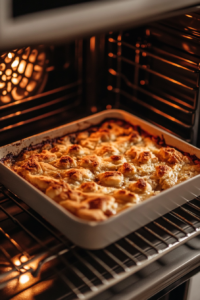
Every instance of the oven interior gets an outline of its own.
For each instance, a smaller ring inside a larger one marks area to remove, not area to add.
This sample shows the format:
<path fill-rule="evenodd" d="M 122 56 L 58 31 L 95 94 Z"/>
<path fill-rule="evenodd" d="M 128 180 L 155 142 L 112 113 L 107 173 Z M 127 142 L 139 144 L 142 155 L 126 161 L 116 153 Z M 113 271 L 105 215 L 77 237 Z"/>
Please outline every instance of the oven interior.
<path fill-rule="evenodd" d="M 79 118 L 105 109 L 120 108 L 127 110 L 155 124 L 192 143 L 197 144 L 199 117 L 199 26 L 200 26 L 198 9 L 195 13 L 182 15 L 138 28 L 126 30 L 122 32 L 111 32 L 73 41 L 65 44 L 55 45 L 35 45 L 8 51 L 1 54 L 0 59 L 0 107 L 1 113 L 0 140 L 1 146 L 21 138 L 43 131 Z"/>
<path fill-rule="evenodd" d="M 183 139 L 198 146 L 200 145 L 198 138 L 199 126 L 199 109 L 200 17 L 200 11 L 195 9 L 195 12 L 178 16 L 141 27 L 117 32 L 110 32 L 56 45 L 33 45 L 17 49 L 8 49 L 0 54 L 0 144 L 3 145 L 106 109 L 120 108 L 130 112 L 161 127 Z M 0 233 L 1 237 L 0 254 L 0 295 L 1 299 L 76 299 L 88 299 L 109 288 L 142 268 L 197 234 L 200 227 L 200 202 L 198 198 L 168 214 L 116 243 L 104 249 L 96 251 L 89 251 L 78 248 L 65 238 L 35 212 L 9 191 L 1 185 L 0 202 Z M 164 283 L 155 291 L 165 287 Z"/>

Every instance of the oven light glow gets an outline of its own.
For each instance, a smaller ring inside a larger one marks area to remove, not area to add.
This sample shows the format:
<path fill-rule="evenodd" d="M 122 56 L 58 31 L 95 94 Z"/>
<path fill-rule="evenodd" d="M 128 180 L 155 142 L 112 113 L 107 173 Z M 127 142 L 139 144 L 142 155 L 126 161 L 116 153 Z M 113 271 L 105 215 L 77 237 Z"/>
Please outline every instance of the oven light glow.
<path fill-rule="evenodd" d="M 12 68 L 14 68 L 18 66 L 19 62 L 19 58 L 15 60 L 14 60 L 12 64 L 11 65 Z"/>
<path fill-rule="evenodd" d="M 149 36 L 150 36 L 150 30 L 148 29 L 146 29 L 146 35 Z"/>
<path fill-rule="evenodd" d="M 115 75 L 118 73 L 114 70 L 112 69 L 110 69 L 108 70 L 110 74 Z"/>
<path fill-rule="evenodd" d="M 12 74 L 12 70 L 11 69 L 7 69 L 5 72 L 6 75 L 9 76 Z"/>
<path fill-rule="evenodd" d="M 24 254 L 23 257 L 22 255 L 20 259 L 22 263 L 26 262 L 28 259 Z"/>
<path fill-rule="evenodd" d="M 30 278 L 29 277 L 27 274 L 24 274 L 20 276 L 19 281 L 22 285 L 23 284 L 29 281 Z"/>
<path fill-rule="evenodd" d="M 92 51 L 96 50 L 95 49 L 96 38 L 94 36 L 90 38 L 90 50 Z"/>
<path fill-rule="evenodd" d="M 17 260 L 13 263 L 17 266 L 20 266 L 21 264 L 19 260 Z"/>
<path fill-rule="evenodd" d="M 38 45 L 38 49 L 33 49 L 29 47 L 21 49 L 17 49 L 0 55 L 0 105 L 15 101 L 21 100 L 28 96 L 32 95 L 36 89 L 40 87 L 43 89 L 43 84 L 46 78 L 46 65 L 48 62 L 45 51 L 43 45 L 39 46 Z"/>
<path fill-rule="evenodd" d="M 112 38 L 109 38 L 108 41 L 110 42 L 114 42 L 116 41 Z"/>
<path fill-rule="evenodd" d="M 26 66 L 26 61 L 22 60 L 20 63 L 18 70 L 18 72 L 22 74 L 22 72 L 23 74 Z"/>
<path fill-rule="evenodd" d="M 93 113 L 97 112 L 97 107 L 93 106 L 92 108 L 91 106 L 91 112 L 93 112 Z"/>
<path fill-rule="evenodd" d="M 6 74 L 2 75 L 1 79 L 4 81 L 6 81 L 6 75 L 4 75 Z"/>

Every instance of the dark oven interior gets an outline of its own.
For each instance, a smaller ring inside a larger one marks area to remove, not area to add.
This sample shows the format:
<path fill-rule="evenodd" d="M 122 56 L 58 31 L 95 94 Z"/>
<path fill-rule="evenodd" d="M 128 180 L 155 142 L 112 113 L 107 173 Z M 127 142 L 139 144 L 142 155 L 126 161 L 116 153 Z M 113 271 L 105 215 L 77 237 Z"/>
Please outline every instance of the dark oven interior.
<path fill-rule="evenodd" d="M 133 113 L 159 126 L 189 142 L 199 146 L 198 134 L 199 128 L 199 106 L 200 20 L 200 12 L 196 9 L 195 12 L 182 15 L 134 29 L 102 34 L 57 45 L 33 45 L 18 49 L 4 51 L 0 56 L 0 144 L 3 145 L 105 109 L 120 108 Z M 108 294 L 98 299 L 111 299 L 117 290 L 116 284 L 149 264 L 198 233 L 200 226 L 200 203 L 199 197 L 172 212 L 105 249 L 96 251 L 88 251 L 77 248 L 19 199 L 1 186 L 0 201 L 0 233 L 1 237 L 0 254 L 0 299 L 78 299 L 91 298 L 107 289 Z M 146 299 L 172 283 L 172 279 L 166 277 L 162 283 L 150 291 L 144 290 L 142 296 Z M 134 283 L 147 278 L 136 272 Z M 179 275 L 184 274 L 185 268 Z M 115 284 L 115 288 L 108 290 Z M 137 288 L 135 293 L 137 299 Z"/>
<path fill-rule="evenodd" d="M 105 109 L 120 108 L 130 111 L 139 116 L 156 124 L 178 136 L 192 143 L 197 144 L 197 140 L 199 117 L 199 40 L 199 10 L 194 13 L 183 15 L 162 21 L 139 28 L 126 30 L 122 32 L 110 32 L 60 45 L 32 46 L 12 50 L 2 53 L 0 60 L 1 76 L 0 86 L 1 114 L 0 139 L 2 145 L 10 142 L 79 118 Z"/>

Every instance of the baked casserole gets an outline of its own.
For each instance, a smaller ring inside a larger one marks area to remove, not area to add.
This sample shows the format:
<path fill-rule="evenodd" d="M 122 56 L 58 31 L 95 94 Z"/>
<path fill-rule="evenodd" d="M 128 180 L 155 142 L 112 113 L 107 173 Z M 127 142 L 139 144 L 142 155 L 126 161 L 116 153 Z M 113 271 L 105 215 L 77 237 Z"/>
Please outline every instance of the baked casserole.
<path fill-rule="evenodd" d="M 31 146 L 27 149 L 25 149 L 16 157 L 9 155 L 3 159 L 3 163 L 33 185 L 73 214 L 85 220 L 102 221 L 157 194 L 194 176 L 200 174 L 200 162 L 196 157 L 183 153 L 172 147 L 165 145 L 164 140 L 153 136 L 143 131 L 138 127 L 117 119 L 111 119 L 106 121 L 97 127 L 92 127 L 85 131 L 67 135 L 59 138 L 47 141 L 39 145 Z"/>

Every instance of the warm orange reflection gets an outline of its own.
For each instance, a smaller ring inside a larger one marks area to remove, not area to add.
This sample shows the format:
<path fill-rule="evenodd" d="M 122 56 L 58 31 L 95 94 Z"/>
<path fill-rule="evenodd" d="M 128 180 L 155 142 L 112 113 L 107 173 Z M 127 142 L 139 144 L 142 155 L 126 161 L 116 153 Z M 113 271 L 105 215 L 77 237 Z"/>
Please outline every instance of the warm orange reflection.
<path fill-rule="evenodd" d="M 16 266 L 20 266 L 21 264 L 21 263 L 18 259 L 14 261 L 14 263 Z"/>
<path fill-rule="evenodd" d="M 22 56 L 23 59 L 26 60 L 27 60 L 30 53 L 30 49 L 31 51 L 30 47 L 27 47 L 25 50 L 25 52 Z"/>
<path fill-rule="evenodd" d="M 48 61 L 46 57 L 46 53 L 42 45 L 37 48 L 38 49 L 33 49 L 30 47 L 19 49 L 12 50 L 11 52 L 4 53 L 0 55 L 0 103 L 8 103 L 12 101 L 21 100 L 28 96 L 32 94 L 39 84 L 41 85 L 43 76 L 46 69 L 46 65 Z"/>
<path fill-rule="evenodd" d="M 96 40 L 95 36 L 94 36 L 90 38 L 90 50 L 93 51 L 95 50 L 95 46 Z"/>
<path fill-rule="evenodd" d="M 11 65 L 12 68 L 14 68 L 18 66 L 19 62 L 19 58 L 17 57 L 13 62 Z"/>
<path fill-rule="evenodd" d="M 8 82 L 7 87 L 7 91 L 10 92 L 11 92 L 12 86 L 11 82 Z"/>
<path fill-rule="evenodd" d="M 28 79 L 25 77 L 23 77 L 20 83 L 20 87 L 24 89 L 28 83 Z"/>
<path fill-rule="evenodd" d="M 117 74 L 115 70 L 111 69 L 109 69 L 109 73 L 113 75 L 116 75 Z"/>
<path fill-rule="evenodd" d="M 5 70 L 6 66 L 4 63 L 1 63 L 0 66 L 0 70 L 3 71 Z"/>
<path fill-rule="evenodd" d="M 116 42 L 113 38 L 109 38 L 108 41 L 111 42 Z"/>
<path fill-rule="evenodd" d="M 22 60 L 20 63 L 20 64 L 18 68 L 18 72 L 20 73 L 24 73 L 24 72 L 26 65 L 26 61 Z"/>
<path fill-rule="evenodd" d="M 21 262 L 23 263 L 27 261 L 28 260 L 27 256 L 24 255 L 20 257 Z"/>
<path fill-rule="evenodd" d="M 97 112 L 97 108 L 98 107 L 95 106 L 91 107 L 91 112 L 93 112 L 93 113 Z"/>
<path fill-rule="evenodd" d="M 33 64 L 29 63 L 28 64 L 25 71 L 25 76 L 30 78 L 32 74 L 33 70 Z"/>
<path fill-rule="evenodd" d="M 5 72 L 6 75 L 9 76 L 12 74 L 12 70 L 11 69 L 7 69 Z"/>
<path fill-rule="evenodd" d="M 146 35 L 149 36 L 150 34 L 150 30 L 148 29 L 146 29 Z"/>
<path fill-rule="evenodd" d="M 37 84 L 35 81 L 32 81 L 27 85 L 26 90 L 30 92 L 33 91 Z"/>
<path fill-rule="evenodd" d="M 4 88 L 5 87 L 5 83 L 4 82 L 0 82 L 0 88 Z"/>
<path fill-rule="evenodd" d="M 12 58 L 12 56 L 10 57 L 11 56 L 6 56 L 4 60 L 6 62 L 4 63 L 8 63 L 7 64 L 11 62 Z"/>
<path fill-rule="evenodd" d="M 29 57 L 29 61 L 33 63 L 34 63 L 37 57 L 38 51 L 35 49 L 33 49 Z"/>
<path fill-rule="evenodd" d="M 1 96 L 1 102 L 7 104 L 5 103 L 9 103 L 11 101 L 11 97 L 7 95 L 5 96 Z"/>
<path fill-rule="evenodd" d="M 29 277 L 27 274 L 24 274 L 20 276 L 19 281 L 22 285 L 23 284 L 29 281 L 30 278 Z"/>
<path fill-rule="evenodd" d="M 120 34 L 117 38 L 118 41 L 121 41 L 122 38 Z"/>
<path fill-rule="evenodd" d="M 188 39 L 194 39 L 191 37 L 186 35 L 182 35 L 182 37 L 184 37 Z"/>

